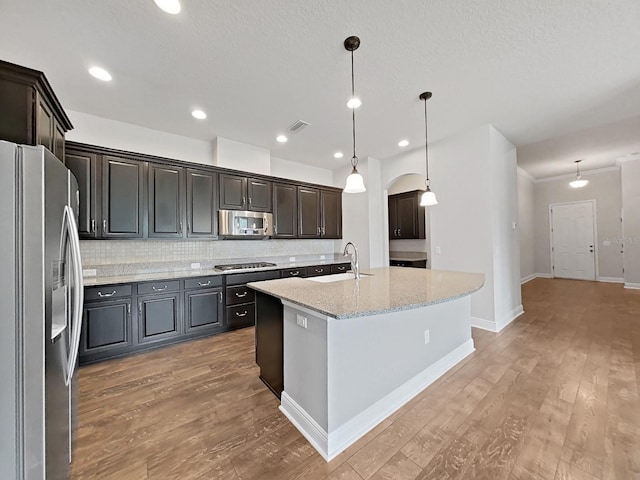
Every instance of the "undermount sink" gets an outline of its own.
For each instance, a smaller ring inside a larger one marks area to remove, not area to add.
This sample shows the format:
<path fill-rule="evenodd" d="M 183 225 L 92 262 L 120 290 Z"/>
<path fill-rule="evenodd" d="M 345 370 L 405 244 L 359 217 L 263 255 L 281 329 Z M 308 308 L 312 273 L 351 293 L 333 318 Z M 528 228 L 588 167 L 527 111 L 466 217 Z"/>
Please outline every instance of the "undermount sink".
<path fill-rule="evenodd" d="M 306 279 L 308 280 L 321 283 L 327 283 L 346 280 L 355 280 L 355 275 L 351 272 L 345 272 L 347 273 L 342 273 L 330 275 L 311 277 Z M 365 274 L 361 273 L 360 276 L 361 278 L 366 277 L 373 276 L 369 274 Z"/>

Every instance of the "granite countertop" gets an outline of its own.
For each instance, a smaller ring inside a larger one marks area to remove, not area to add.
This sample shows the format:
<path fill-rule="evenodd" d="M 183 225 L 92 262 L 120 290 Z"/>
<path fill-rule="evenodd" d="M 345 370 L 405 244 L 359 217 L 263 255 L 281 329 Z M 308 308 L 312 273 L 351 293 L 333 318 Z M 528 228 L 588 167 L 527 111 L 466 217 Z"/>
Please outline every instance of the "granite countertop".
<path fill-rule="evenodd" d="M 151 264 L 154 271 L 140 272 L 129 274 L 106 275 L 94 276 L 84 276 L 83 281 L 85 286 L 99 286 L 106 285 L 161 280 L 166 280 L 188 278 L 243 273 L 247 273 L 292 268 L 300 268 L 308 266 L 337 264 L 349 262 L 351 257 L 347 257 L 338 254 L 319 260 L 313 259 L 295 262 L 273 261 L 276 265 L 272 267 L 268 267 L 251 269 L 222 271 L 214 268 L 184 269 L 162 269 L 162 264 Z M 242 259 L 248 262 L 253 261 L 263 261 L 255 258 L 253 259 Z M 226 260 L 219 263 L 242 263 L 242 261 L 228 262 Z"/>
<path fill-rule="evenodd" d="M 406 261 L 416 261 L 427 260 L 427 252 L 403 252 L 393 251 L 389 253 L 389 260 Z"/>
<path fill-rule="evenodd" d="M 317 282 L 310 279 L 291 278 L 248 283 L 251 288 L 337 319 L 345 319 L 418 308 L 463 297 L 480 289 L 484 284 L 484 275 L 480 274 L 421 269 L 410 269 L 399 267 L 376 268 L 365 272 L 360 280 L 350 279 L 326 283 Z"/>

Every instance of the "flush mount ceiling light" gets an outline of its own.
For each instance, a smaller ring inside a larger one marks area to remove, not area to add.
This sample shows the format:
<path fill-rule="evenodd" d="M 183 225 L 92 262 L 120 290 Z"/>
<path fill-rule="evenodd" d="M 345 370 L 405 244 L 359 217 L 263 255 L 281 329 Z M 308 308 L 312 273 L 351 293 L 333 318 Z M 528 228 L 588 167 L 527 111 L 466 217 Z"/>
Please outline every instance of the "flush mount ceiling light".
<path fill-rule="evenodd" d="M 428 156 L 428 145 L 427 100 L 432 97 L 432 92 L 423 92 L 419 97 L 419 99 L 424 101 L 425 132 L 425 149 L 426 171 L 426 176 L 425 185 L 426 189 L 421 198 L 420 206 L 433 206 L 438 204 L 435 194 L 430 189 L 429 169 Z"/>
<path fill-rule="evenodd" d="M 285 143 L 289 140 L 288 139 L 285 135 L 278 135 L 276 138 L 276 140 L 280 143 Z"/>
<path fill-rule="evenodd" d="M 588 180 L 582 179 L 580 172 L 579 165 L 582 160 L 577 160 L 573 163 L 576 163 L 576 178 L 568 184 L 573 188 L 581 188 L 585 186 L 589 183 Z"/>
<path fill-rule="evenodd" d="M 181 10 L 181 4 L 179 0 L 154 0 L 155 4 L 161 9 L 167 13 L 174 15 L 179 13 Z"/>
<path fill-rule="evenodd" d="M 335 157 L 333 158 L 340 159 L 344 157 L 342 156 L 344 156 L 342 152 L 335 152 L 333 156 Z"/>
<path fill-rule="evenodd" d="M 207 117 L 206 113 L 204 111 L 197 109 L 192 111 L 192 116 L 197 119 L 202 120 L 206 119 Z"/>
<path fill-rule="evenodd" d="M 88 71 L 92 76 L 102 81 L 103 81 L 107 82 L 112 80 L 112 78 L 111 74 L 104 69 L 100 67 L 95 66 L 90 68 L 89 67 Z"/>
<path fill-rule="evenodd" d="M 359 104 L 359 99 L 358 101 L 358 105 L 352 105 L 352 124 L 353 146 L 353 155 L 351 160 L 352 170 L 347 178 L 344 190 L 345 193 L 360 193 L 366 191 L 362 175 L 357 170 L 358 159 L 356 153 L 356 135 L 355 110 Z M 351 36 L 344 40 L 344 46 L 346 50 L 351 52 L 351 72 L 352 100 L 358 100 L 355 96 L 354 67 L 354 61 L 353 52 L 360 47 L 360 39 L 356 36 Z"/>
<path fill-rule="evenodd" d="M 405 147 L 409 145 L 409 141 L 405 139 L 398 141 L 398 146 L 401 147 Z"/>

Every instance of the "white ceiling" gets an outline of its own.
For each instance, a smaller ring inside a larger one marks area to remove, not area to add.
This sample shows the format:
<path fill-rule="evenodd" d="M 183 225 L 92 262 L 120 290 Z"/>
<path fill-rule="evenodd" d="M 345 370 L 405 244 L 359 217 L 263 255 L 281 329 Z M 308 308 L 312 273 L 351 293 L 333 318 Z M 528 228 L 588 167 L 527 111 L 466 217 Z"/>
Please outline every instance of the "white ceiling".
<path fill-rule="evenodd" d="M 344 106 L 350 92 L 349 55 L 341 44 L 348 35 L 359 35 L 363 43 L 355 53 L 356 91 L 364 103 L 357 111 L 358 155 L 385 159 L 397 156 L 399 139 L 408 138 L 413 149 L 423 142 L 423 108 L 417 96 L 426 89 L 435 92 L 429 103 L 429 133 L 432 140 L 490 122 L 519 147 L 640 114 L 640 27 L 640 3 L 636 0 L 483 0 L 472 2 L 465 0 L 269 0 L 200 1 L 183 0 L 183 13 L 173 17 L 159 10 L 152 0 L 0 0 L 0 58 L 45 71 L 65 108 L 209 141 L 217 135 L 272 149 L 274 156 L 328 168 L 341 165 L 331 155 L 337 148 L 345 152 L 344 164 L 350 157 L 350 111 Z M 274 137 L 299 118 L 312 124 L 284 145 L 277 144 Z M 109 84 L 100 83 L 85 72 L 94 63 L 109 69 L 115 79 Z M 210 115 L 205 122 L 194 121 L 189 112 L 197 106 Z M 571 158 L 560 159 L 569 166 L 561 173 L 572 171 Z"/>

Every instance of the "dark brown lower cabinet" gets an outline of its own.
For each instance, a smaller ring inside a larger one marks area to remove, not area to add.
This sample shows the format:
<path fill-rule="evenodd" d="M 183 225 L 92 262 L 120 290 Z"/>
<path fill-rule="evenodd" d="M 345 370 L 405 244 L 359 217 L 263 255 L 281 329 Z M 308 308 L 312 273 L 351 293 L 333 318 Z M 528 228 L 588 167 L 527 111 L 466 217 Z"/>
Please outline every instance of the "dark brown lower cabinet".
<path fill-rule="evenodd" d="M 222 287 L 214 289 L 205 289 L 185 292 L 184 300 L 185 312 L 185 334 L 202 333 L 205 331 L 215 332 L 223 329 L 224 311 Z"/>
<path fill-rule="evenodd" d="M 181 327 L 178 314 L 179 306 L 179 294 L 157 294 L 138 298 L 138 339 L 139 343 L 158 341 L 177 336 L 181 334 Z"/>
<path fill-rule="evenodd" d="M 283 305 L 279 299 L 257 291 L 256 296 L 256 309 L 259 314 L 256 320 L 256 362 L 260 368 L 260 378 L 279 399 L 284 388 L 283 381 Z"/>
<path fill-rule="evenodd" d="M 79 352 L 81 364 L 88 361 L 120 355 L 128 351 L 133 344 L 133 337 L 131 317 L 131 298 L 102 301 L 85 304 L 83 311 L 83 323 L 81 333 L 81 340 Z"/>

